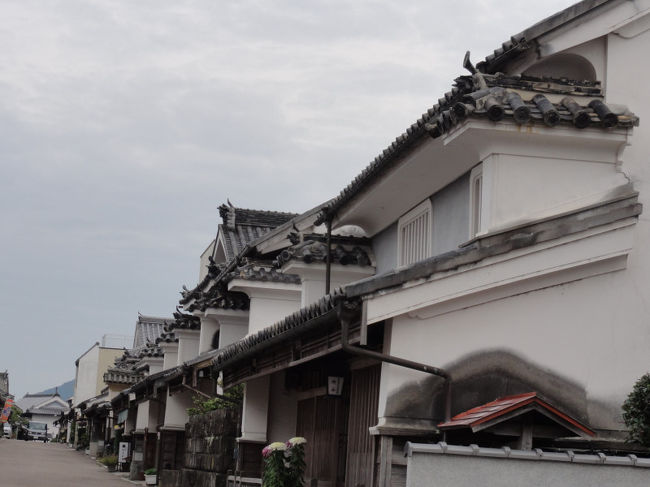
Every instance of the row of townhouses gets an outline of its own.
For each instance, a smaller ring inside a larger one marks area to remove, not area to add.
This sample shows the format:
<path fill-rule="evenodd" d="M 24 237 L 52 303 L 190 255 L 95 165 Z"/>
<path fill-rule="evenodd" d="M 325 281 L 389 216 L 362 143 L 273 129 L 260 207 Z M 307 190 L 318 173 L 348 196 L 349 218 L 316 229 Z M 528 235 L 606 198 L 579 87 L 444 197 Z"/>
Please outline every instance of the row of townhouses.
<path fill-rule="evenodd" d="M 130 350 L 119 354 L 103 376 L 106 388 L 74 410 L 89 421 L 91 449 L 96 452 L 118 432 L 132 444 L 130 469 L 134 477 L 155 466 L 162 485 L 182 485 L 182 471 L 198 454 L 187 437 L 188 410 L 195 402 L 244 387 L 235 442 L 219 478 L 231 485 L 260 485 L 263 446 L 299 435 L 307 439 L 305 481 L 313 486 L 519 485 L 524 478 L 537 485 L 647 485 L 650 471 L 643 447 L 628 442 L 621 406 L 634 384 L 650 367 L 650 226 L 642 211 L 650 196 L 650 132 L 640 123 L 650 108 L 647 51 L 650 47 L 650 0 L 584 0 L 515 35 L 477 65 L 465 55 L 465 75 L 334 198 L 300 215 L 221 205 L 218 235 L 201 256 L 199 284 L 183 292 L 172 318 L 139 317 L 141 340 Z"/>

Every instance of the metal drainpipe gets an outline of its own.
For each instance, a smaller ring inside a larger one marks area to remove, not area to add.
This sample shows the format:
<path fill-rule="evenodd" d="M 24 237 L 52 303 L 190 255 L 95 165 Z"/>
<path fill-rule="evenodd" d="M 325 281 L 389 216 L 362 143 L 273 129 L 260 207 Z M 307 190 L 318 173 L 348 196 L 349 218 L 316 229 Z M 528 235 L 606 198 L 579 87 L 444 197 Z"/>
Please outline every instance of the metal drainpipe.
<path fill-rule="evenodd" d="M 451 417 L 451 377 L 448 372 L 440 368 L 385 354 L 380 353 L 354 346 L 349 343 L 349 325 L 356 313 L 354 308 L 347 307 L 345 301 L 340 301 L 337 306 L 337 313 L 341 326 L 341 341 L 342 349 L 349 353 L 412 369 L 441 377 L 445 382 L 444 386 L 445 392 L 445 421 L 449 421 Z M 446 433 L 443 431 L 443 442 L 446 438 Z"/>
<path fill-rule="evenodd" d="M 331 276 L 331 240 L 332 220 L 331 216 L 327 221 L 327 239 L 326 246 L 327 244 L 326 263 L 326 274 L 325 291 L 325 295 L 330 294 Z"/>

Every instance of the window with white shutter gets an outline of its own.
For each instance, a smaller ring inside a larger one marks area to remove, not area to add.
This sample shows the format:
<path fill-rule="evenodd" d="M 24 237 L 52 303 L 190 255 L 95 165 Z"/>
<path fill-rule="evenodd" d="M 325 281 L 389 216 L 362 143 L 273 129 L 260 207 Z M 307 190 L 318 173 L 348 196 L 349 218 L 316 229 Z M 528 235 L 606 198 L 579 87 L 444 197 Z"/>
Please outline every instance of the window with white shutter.
<path fill-rule="evenodd" d="M 400 218 L 398 225 L 398 266 L 405 266 L 424 259 L 431 256 L 432 228 L 432 208 L 431 201 L 428 199 L 419 205 Z"/>
<path fill-rule="evenodd" d="M 483 169 L 482 164 L 480 164 L 473 168 L 470 174 L 470 193 L 469 197 L 470 205 L 470 238 L 474 237 L 481 232 L 481 217 L 482 209 L 483 187 Z"/>

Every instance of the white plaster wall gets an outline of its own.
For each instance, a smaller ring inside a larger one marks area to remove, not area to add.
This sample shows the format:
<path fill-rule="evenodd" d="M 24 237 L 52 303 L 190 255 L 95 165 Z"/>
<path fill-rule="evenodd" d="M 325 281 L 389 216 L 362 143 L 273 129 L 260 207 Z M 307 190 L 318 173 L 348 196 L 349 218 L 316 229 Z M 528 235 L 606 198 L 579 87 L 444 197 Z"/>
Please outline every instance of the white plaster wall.
<path fill-rule="evenodd" d="M 247 331 L 247 326 L 240 323 L 227 322 L 222 322 L 220 326 L 219 347 L 222 348 L 235 342 L 239 340 L 245 336 Z"/>
<path fill-rule="evenodd" d="M 285 371 L 271 375 L 269 407 L 268 436 L 268 442 L 279 441 L 285 442 L 296 435 L 297 413 L 297 395 L 295 390 L 287 390 L 285 386 Z"/>
<path fill-rule="evenodd" d="M 414 453 L 408 459 L 406 487 L 463 487 L 467 486 L 498 487 L 519 487 L 523 485 L 532 485 L 548 487 L 618 486 L 635 487 L 647 486 L 650 473 L 648 468 L 639 467 L 580 463 L 573 463 L 565 461 L 548 461 L 511 459 L 418 453 Z M 592 455 L 590 458 L 593 462 L 596 457 Z"/>
<path fill-rule="evenodd" d="M 611 162 L 591 162 L 588 153 L 584 155 L 585 159 L 569 159 L 557 157 L 527 157 L 521 154 L 492 154 L 483 163 L 483 188 L 481 232 L 487 232 L 519 223 L 543 218 L 586 206 L 607 198 L 614 189 L 624 185 L 628 182 L 625 176 L 619 172 L 616 166 L 616 152 L 610 150 Z"/>
<path fill-rule="evenodd" d="M 144 431 L 145 428 L 148 428 L 149 432 L 155 432 L 158 424 L 159 404 L 155 401 L 146 400 L 138 404 L 135 429 L 140 432 Z"/>
<path fill-rule="evenodd" d="M 152 358 L 143 358 L 142 363 L 150 366 L 147 375 L 151 375 L 163 370 L 164 362 L 164 358 L 160 358 L 156 357 L 156 358 L 150 357 Z"/>
<path fill-rule="evenodd" d="M 373 237 L 372 242 L 373 251 L 376 261 L 376 273 L 381 274 L 389 271 L 397 267 L 397 223 L 394 223 Z"/>
<path fill-rule="evenodd" d="M 187 413 L 187 409 L 193 406 L 192 393 L 183 391 L 167 395 L 164 420 L 164 427 L 169 428 L 184 428 L 187 422 L 189 417 Z"/>
<path fill-rule="evenodd" d="M 283 267 L 283 272 L 295 274 L 299 275 L 301 279 L 301 287 L 300 308 L 307 306 L 316 302 L 325 295 L 325 288 L 326 268 L 325 264 L 320 263 L 314 264 L 308 264 L 298 261 L 292 261 Z M 330 288 L 332 291 L 337 288 L 372 275 L 375 273 L 375 268 L 370 266 L 363 267 L 355 266 L 345 266 L 338 264 L 331 264 L 331 273 Z"/>
<path fill-rule="evenodd" d="M 194 358 L 198 355 L 199 351 L 200 330 L 192 330 L 176 329 L 174 332 L 179 339 L 178 346 L 177 365 L 181 365 L 185 362 Z"/>
<path fill-rule="evenodd" d="M 75 405 L 77 405 L 85 400 L 97 395 L 97 378 L 99 362 L 99 346 L 95 344 L 87 353 L 80 357 L 77 367 L 76 379 L 74 391 L 74 397 Z"/>
<path fill-rule="evenodd" d="M 240 280 L 233 280 L 229 285 L 229 290 L 246 293 L 250 299 L 247 334 L 252 334 L 277 322 L 300 308 L 300 287 L 295 284 L 275 283 Z M 223 325 L 226 320 L 220 320 Z"/>
<path fill-rule="evenodd" d="M 647 307 L 630 270 L 624 270 L 491 302 L 427 319 L 416 319 L 403 315 L 393 320 L 390 354 L 445 368 L 468 354 L 500 349 L 512 352 L 537 367 L 575 382 L 585 389 L 588 400 L 601 402 L 616 412 L 636 381 L 648 368 L 647 351 L 650 346 L 650 328 L 647 321 Z M 380 396 L 380 416 L 385 416 L 387 397 L 398 392 L 403 384 L 423 379 L 426 375 L 395 366 L 384 365 Z M 589 425 L 597 429 L 622 429 L 620 413 L 609 417 L 590 415 Z"/>
<path fill-rule="evenodd" d="M 166 370 L 172 367 L 175 367 L 178 363 L 178 345 L 177 341 L 172 343 L 161 343 L 160 346 L 163 351 L 163 370 Z"/>
<path fill-rule="evenodd" d="M 212 340 L 214 335 L 218 329 L 218 324 L 216 320 L 209 318 L 202 318 L 200 328 L 199 353 L 202 353 L 210 350 L 211 348 Z"/>
<path fill-rule="evenodd" d="M 246 381 L 245 388 L 242 417 L 242 435 L 239 440 L 257 442 L 267 442 L 267 433 L 270 387 L 270 376 L 264 376 L 247 382 Z"/>
<path fill-rule="evenodd" d="M 276 298 L 270 295 L 259 295 L 253 294 L 250 303 L 250 317 L 248 334 L 252 334 L 281 320 L 288 315 L 298 310 L 300 306 L 299 293 L 295 292 L 285 296 Z"/>
<path fill-rule="evenodd" d="M 431 197 L 432 207 L 432 255 L 438 255 L 445 252 L 457 249 L 460 244 L 466 242 L 469 238 L 469 174 L 467 173 Z"/>
<path fill-rule="evenodd" d="M 206 346 L 204 342 L 209 338 L 210 342 L 214 333 L 213 330 L 219 329 L 219 342 L 218 347 L 222 348 L 241 339 L 246 335 L 249 325 L 249 311 L 216 309 L 208 309 L 205 313 L 205 318 L 202 319 L 201 338 L 203 341 L 199 348 Z M 204 332 L 203 325 L 204 320 L 208 323 L 208 327 Z"/>

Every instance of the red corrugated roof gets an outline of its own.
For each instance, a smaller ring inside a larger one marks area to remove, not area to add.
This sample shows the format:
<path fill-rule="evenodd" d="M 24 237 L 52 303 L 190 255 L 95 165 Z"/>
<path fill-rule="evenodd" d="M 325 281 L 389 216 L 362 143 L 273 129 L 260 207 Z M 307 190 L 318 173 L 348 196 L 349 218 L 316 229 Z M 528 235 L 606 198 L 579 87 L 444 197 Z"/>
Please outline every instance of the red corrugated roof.
<path fill-rule="evenodd" d="M 486 422 L 494 419 L 511 412 L 529 405 L 533 403 L 547 410 L 560 420 L 568 423 L 590 436 L 594 436 L 595 433 L 575 419 L 561 412 L 539 397 L 536 392 L 530 392 L 522 394 L 504 397 L 477 407 L 471 409 L 454 416 L 450 421 L 441 423 L 437 426 L 441 429 L 453 429 L 467 427 L 472 428 Z"/>

